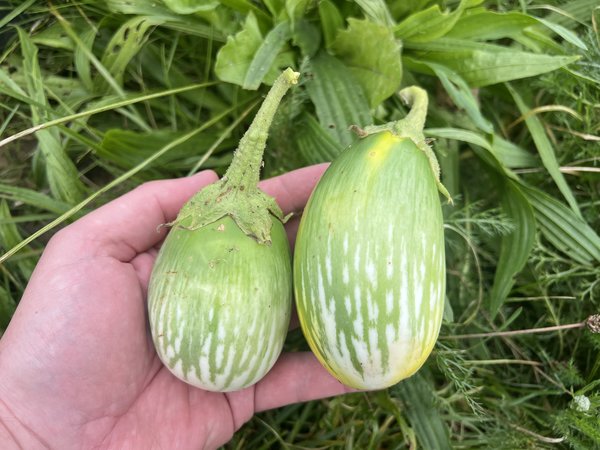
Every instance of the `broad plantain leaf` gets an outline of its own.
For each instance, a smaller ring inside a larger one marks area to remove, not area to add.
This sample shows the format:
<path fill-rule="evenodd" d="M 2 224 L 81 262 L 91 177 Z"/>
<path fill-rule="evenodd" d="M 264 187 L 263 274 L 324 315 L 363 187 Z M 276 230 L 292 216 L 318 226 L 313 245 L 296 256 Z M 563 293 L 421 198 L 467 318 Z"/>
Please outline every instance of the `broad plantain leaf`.
<path fill-rule="evenodd" d="M 498 45 L 470 41 L 461 39 L 442 38 L 435 41 L 424 43 L 405 43 L 404 54 L 407 58 L 403 58 L 405 65 L 414 70 L 426 73 L 432 73 L 430 69 L 419 61 L 433 62 L 446 66 L 463 78 L 471 87 L 482 87 L 506 81 L 534 76 L 552 71 L 576 61 L 580 56 L 556 56 L 518 51 L 512 48 Z"/>
<path fill-rule="evenodd" d="M 480 41 L 492 40 L 506 38 L 513 38 L 522 33 L 526 28 L 537 24 L 536 19 L 526 14 L 513 11 L 504 13 L 492 11 L 481 8 L 477 8 L 466 13 L 461 17 L 453 28 L 445 37 L 449 38 Z"/>
<path fill-rule="evenodd" d="M 384 100 L 395 93 L 401 83 L 402 73 L 401 51 L 400 46 L 389 27 L 366 20 L 361 20 L 350 18 L 348 28 L 340 32 L 332 48 L 336 54 L 350 69 L 355 77 L 361 84 L 372 108 L 376 107 Z"/>
<path fill-rule="evenodd" d="M 440 7 L 436 4 L 424 10 L 419 11 L 411 15 L 394 27 L 394 35 L 406 42 L 428 42 L 440 38 L 449 32 L 460 18 L 466 9 L 479 5 L 484 0 L 461 0 L 457 8 L 453 11 L 441 11 Z"/>
<path fill-rule="evenodd" d="M 310 76 L 305 83 L 310 98 L 315 106 L 318 119 L 322 127 L 328 131 L 332 137 L 344 147 L 353 142 L 356 138 L 350 130 L 350 126 L 357 125 L 363 127 L 372 123 L 369 106 L 360 84 L 355 78 L 349 69 L 338 59 L 321 50 L 310 62 Z"/>

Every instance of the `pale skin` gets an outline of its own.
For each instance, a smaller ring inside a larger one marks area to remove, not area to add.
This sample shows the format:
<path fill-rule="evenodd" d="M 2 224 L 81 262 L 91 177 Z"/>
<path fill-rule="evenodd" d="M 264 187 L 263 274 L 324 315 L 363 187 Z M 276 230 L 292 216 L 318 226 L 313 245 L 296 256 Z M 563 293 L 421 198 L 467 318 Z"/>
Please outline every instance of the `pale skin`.
<path fill-rule="evenodd" d="M 218 178 L 213 172 L 205 171 L 192 177 L 147 183 L 78 220 L 55 235 L 46 247 L 7 330 L 0 342 L 0 445 L 3 449 L 18 448 L 155 448 L 212 449 L 227 442 L 239 428 L 257 412 L 293 403 L 345 393 L 349 390 L 328 374 L 311 353 L 283 354 L 273 369 L 256 385 L 237 392 L 223 394 L 204 391 L 190 386 L 175 378 L 161 363 L 154 350 L 147 326 L 146 291 L 153 263 L 166 230 L 156 231 L 158 225 L 172 221 L 183 204 L 196 191 Z M 261 188 L 276 199 L 285 213 L 302 210 L 325 166 L 320 164 L 262 182 Z M 294 239 L 297 220 L 288 225 L 290 240 Z"/>

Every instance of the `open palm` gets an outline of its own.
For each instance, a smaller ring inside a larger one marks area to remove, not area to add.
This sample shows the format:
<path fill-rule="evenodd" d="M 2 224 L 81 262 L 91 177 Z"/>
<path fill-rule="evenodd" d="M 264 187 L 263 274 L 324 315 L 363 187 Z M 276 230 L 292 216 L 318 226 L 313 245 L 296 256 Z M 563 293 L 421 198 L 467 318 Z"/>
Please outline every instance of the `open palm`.
<path fill-rule="evenodd" d="M 84 448 L 99 447 L 152 448 L 214 448 L 229 440 L 234 432 L 256 412 L 290 403 L 343 393 L 348 390 L 328 374 L 310 353 L 285 354 L 263 380 L 253 387 L 227 394 L 212 393 L 189 386 L 175 378 L 163 367 L 154 350 L 147 326 L 146 290 L 157 248 L 167 231 L 156 232 L 157 226 L 173 220 L 182 204 L 201 187 L 216 180 L 214 172 L 203 172 L 193 177 L 148 183 L 86 216 L 55 235 L 46 248 L 7 331 L 0 341 L 0 436 L 6 435 L 19 447 Z M 262 188 L 276 198 L 285 212 L 301 210 L 324 167 L 315 166 L 263 182 Z M 293 226 L 288 230 L 292 239 L 295 232 Z"/>

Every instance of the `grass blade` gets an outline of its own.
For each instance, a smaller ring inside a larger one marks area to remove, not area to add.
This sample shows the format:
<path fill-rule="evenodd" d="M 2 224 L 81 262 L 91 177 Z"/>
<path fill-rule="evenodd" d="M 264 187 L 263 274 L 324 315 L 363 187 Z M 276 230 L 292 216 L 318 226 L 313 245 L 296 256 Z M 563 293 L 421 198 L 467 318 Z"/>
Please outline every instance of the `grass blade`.
<path fill-rule="evenodd" d="M 477 133 L 472 131 L 449 127 L 445 128 L 428 128 L 424 130 L 425 135 L 429 137 L 433 137 L 456 140 L 468 143 L 487 150 L 484 152 L 478 152 L 476 154 L 499 173 L 513 178 L 517 177 L 508 168 L 504 166 L 496 153 L 494 148 L 490 142 L 484 137 Z"/>
<path fill-rule="evenodd" d="M 508 179 L 504 188 L 502 200 L 502 208 L 504 212 L 512 221 L 515 227 L 511 233 L 503 237 L 500 248 L 500 252 L 490 295 L 490 310 L 492 318 L 496 315 L 508 296 L 514 282 L 514 276 L 520 272 L 526 264 L 535 241 L 536 223 L 533 210 L 527 199 L 522 193 L 517 183 L 512 180 Z"/>
<path fill-rule="evenodd" d="M 500 161 L 508 168 L 522 168 L 539 167 L 539 160 L 532 154 L 526 150 L 510 141 L 504 139 L 498 135 L 494 133 L 492 145 L 495 153 Z"/>
<path fill-rule="evenodd" d="M 195 84 L 177 88 L 139 96 L 127 98 L 119 101 L 88 110 L 51 120 L 32 127 L 17 133 L 0 141 L 0 148 L 16 140 L 26 136 L 48 128 L 104 112 L 121 108 L 133 104 L 189 91 L 207 87 L 217 84 L 214 82 Z"/>
<path fill-rule="evenodd" d="M 525 121 L 533 139 L 544 166 L 554 181 L 572 209 L 578 217 L 582 217 L 578 204 L 569 187 L 561 171 L 551 143 L 544 130 L 542 123 L 536 115 L 530 113 L 530 109 L 525 103 L 519 93 L 511 86 L 507 83 L 507 87 L 522 115 L 525 116 Z"/>
<path fill-rule="evenodd" d="M 522 191 L 533 207 L 536 219 L 544 236 L 558 249 L 578 263 L 589 266 L 600 261 L 600 237 L 581 217 L 555 199 L 535 188 L 522 186 Z"/>
<path fill-rule="evenodd" d="M 70 208 L 69 204 L 53 198 L 34 190 L 4 184 L 0 184 L 0 198 L 3 198 L 13 202 L 22 203 L 47 211 L 57 214 L 62 214 Z"/>
<path fill-rule="evenodd" d="M 27 10 L 28 8 L 34 4 L 36 0 L 27 0 L 22 3 L 4 16 L 0 21 L 0 29 L 4 28 L 7 24 Z"/>
<path fill-rule="evenodd" d="M 573 32 L 564 27 L 549 20 L 538 18 L 536 19 L 545 26 L 550 29 L 555 33 L 560 36 L 566 41 L 570 43 L 584 51 L 588 51 L 588 49 L 584 42 Z"/>
<path fill-rule="evenodd" d="M 239 105 L 234 106 L 209 120 L 198 128 L 169 143 L 153 155 L 101 188 L 48 224 L 28 237 L 12 248 L 0 257 L 0 264 L 2 264 L 12 256 L 39 237 L 79 212 L 86 206 L 106 192 L 139 172 L 172 149 L 192 138 L 199 133 L 214 125 L 237 109 Z"/>
<path fill-rule="evenodd" d="M 441 82 L 450 97 L 457 107 L 463 109 L 477 127 L 486 133 L 493 133 L 493 125 L 482 115 L 477 101 L 471 89 L 465 81 L 460 76 L 450 69 L 441 65 L 433 63 L 425 63 L 429 65 Z"/>
<path fill-rule="evenodd" d="M 273 65 L 277 57 L 287 41 L 291 38 L 291 30 L 288 22 L 283 22 L 279 24 L 268 33 L 254 55 L 245 75 L 243 84 L 243 88 L 256 91 Z"/>
<path fill-rule="evenodd" d="M 7 249 L 19 244 L 22 240 L 21 235 L 17 227 L 12 218 L 7 202 L 4 200 L 0 202 L 0 248 Z M 32 274 L 35 264 L 36 263 L 29 258 L 24 258 L 14 261 L 13 267 L 16 267 L 20 273 L 23 280 L 28 280 Z"/>
<path fill-rule="evenodd" d="M 66 153 L 61 142 L 59 131 L 55 130 L 38 130 L 36 134 L 42 154 L 45 160 L 47 179 L 53 196 L 68 203 L 73 204 L 85 197 L 85 188 L 79 177 L 77 169 Z M 48 106 L 44 90 L 44 84 L 38 60 L 38 50 L 29 37 L 22 29 L 18 28 L 18 32 L 23 56 L 23 66 L 26 76 L 27 89 L 30 97 L 40 104 Z M 33 124 L 37 125 L 46 120 L 47 116 L 46 110 L 31 106 Z"/>
<path fill-rule="evenodd" d="M 142 48 L 145 42 L 148 38 L 148 33 L 153 27 L 163 24 L 162 20 L 150 17 L 142 17 L 144 16 L 131 19 L 124 23 L 115 33 L 108 44 L 105 48 L 100 64 L 105 67 L 117 84 L 122 87 L 124 73 L 130 61 Z M 101 92 L 105 91 L 107 87 L 105 83 L 109 80 L 102 79 L 96 80 L 97 91 Z"/>
<path fill-rule="evenodd" d="M 10 294 L 9 290 L 4 287 L 5 286 L 0 285 L 0 338 L 8 325 L 13 314 L 16 309 L 16 303 Z"/>
<path fill-rule="evenodd" d="M 337 36 L 338 31 L 344 28 L 344 20 L 335 4 L 329 0 L 323 0 L 318 2 L 318 6 L 321 26 L 325 42 L 325 47 L 328 48 L 333 44 Z"/>

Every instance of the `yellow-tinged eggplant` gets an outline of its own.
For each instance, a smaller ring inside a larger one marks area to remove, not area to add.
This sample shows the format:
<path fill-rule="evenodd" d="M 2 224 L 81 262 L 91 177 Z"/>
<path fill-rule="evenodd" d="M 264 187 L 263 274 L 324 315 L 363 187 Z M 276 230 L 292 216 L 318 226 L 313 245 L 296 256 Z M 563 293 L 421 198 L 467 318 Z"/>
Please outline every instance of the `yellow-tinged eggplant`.
<path fill-rule="evenodd" d="M 439 191 L 448 194 L 440 182 L 437 160 L 426 143 L 422 132 L 427 108 L 427 93 L 418 87 L 409 87 L 399 94 L 413 107 L 407 117 L 399 122 L 358 130 L 362 138 L 342 152 L 326 171 L 312 194 L 303 214 L 296 241 L 294 260 L 294 280 L 297 309 L 303 332 L 311 348 L 324 366 L 345 385 L 360 389 L 380 389 L 390 386 L 411 375 L 419 369 L 432 351 L 440 329 L 445 298 L 445 266 L 443 221 Z"/>

